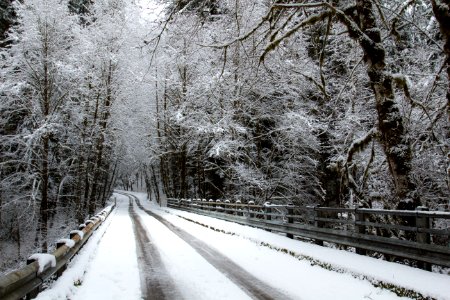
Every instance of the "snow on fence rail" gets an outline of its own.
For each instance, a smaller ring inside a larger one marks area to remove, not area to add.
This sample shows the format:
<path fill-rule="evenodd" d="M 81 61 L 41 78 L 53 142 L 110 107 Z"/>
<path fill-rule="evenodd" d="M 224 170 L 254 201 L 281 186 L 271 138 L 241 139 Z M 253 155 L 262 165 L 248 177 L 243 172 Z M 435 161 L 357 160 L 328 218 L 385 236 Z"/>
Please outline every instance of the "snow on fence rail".
<path fill-rule="evenodd" d="M 423 207 L 418 207 L 416 211 L 352 208 L 336 208 L 312 206 L 274 205 L 267 203 L 263 205 L 245 204 L 238 202 L 205 200 L 177 199 L 169 198 L 168 207 L 192 212 L 273 231 L 284 233 L 291 239 L 295 236 L 314 240 L 316 244 L 323 245 L 323 241 L 356 248 L 357 254 L 366 255 L 368 250 L 384 254 L 386 257 L 411 259 L 417 261 L 420 268 L 430 270 L 432 264 L 446 267 L 450 267 L 450 212 L 431 212 Z"/>
<path fill-rule="evenodd" d="M 81 230 L 74 230 L 70 232 L 70 239 L 60 239 L 56 244 L 56 250 L 51 254 L 33 254 L 27 261 L 27 265 L 17 270 L 11 272 L 0 278 L 0 299 L 4 300 L 21 299 L 25 297 L 28 299 L 36 297 L 39 292 L 44 282 L 54 275 L 57 277 L 61 276 L 71 258 L 76 254 L 87 241 L 92 234 L 108 216 L 115 206 L 114 204 L 107 207 L 91 219 L 80 225 Z"/>

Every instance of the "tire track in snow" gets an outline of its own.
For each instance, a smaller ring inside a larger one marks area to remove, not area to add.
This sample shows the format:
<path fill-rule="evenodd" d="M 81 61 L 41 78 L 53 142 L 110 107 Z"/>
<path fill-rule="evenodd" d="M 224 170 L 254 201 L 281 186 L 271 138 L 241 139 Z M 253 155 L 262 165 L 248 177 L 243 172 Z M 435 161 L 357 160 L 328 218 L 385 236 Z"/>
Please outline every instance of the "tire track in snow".
<path fill-rule="evenodd" d="M 136 248 L 141 279 L 142 298 L 147 300 L 152 299 L 180 299 L 174 284 L 166 270 L 157 249 L 150 239 L 146 231 L 134 209 L 132 198 L 127 194 L 130 199 L 129 204 L 129 214 L 133 224 L 133 228 L 136 238 Z"/>
<path fill-rule="evenodd" d="M 202 241 L 178 227 L 175 226 L 160 216 L 144 208 L 140 203 L 139 199 L 133 195 L 126 194 L 129 196 L 133 197 L 138 207 L 146 213 L 160 222 L 192 247 L 205 259 L 213 266 L 223 274 L 252 298 L 255 299 L 289 299 L 289 297 L 258 279 L 228 258 Z"/>

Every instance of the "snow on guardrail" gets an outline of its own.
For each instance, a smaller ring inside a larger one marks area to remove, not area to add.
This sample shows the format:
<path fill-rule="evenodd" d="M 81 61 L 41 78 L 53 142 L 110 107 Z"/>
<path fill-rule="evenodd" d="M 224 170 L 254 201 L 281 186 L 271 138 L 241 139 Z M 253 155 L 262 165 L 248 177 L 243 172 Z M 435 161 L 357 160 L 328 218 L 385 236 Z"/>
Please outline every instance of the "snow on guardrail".
<path fill-rule="evenodd" d="M 73 256 L 76 255 L 81 248 L 87 241 L 92 234 L 105 220 L 114 208 L 116 204 L 112 204 L 104 209 L 94 217 L 79 226 L 79 230 L 71 230 L 69 239 L 61 239 L 57 241 L 57 249 L 51 254 L 43 254 L 39 253 L 31 255 L 27 261 L 27 265 L 11 272 L 0 278 L 0 299 L 5 300 L 16 299 L 20 299 L 25 296 L 29 299 L 35 297 L 39 292 L 43 283 L 53 275 L 60 276 Z"/>

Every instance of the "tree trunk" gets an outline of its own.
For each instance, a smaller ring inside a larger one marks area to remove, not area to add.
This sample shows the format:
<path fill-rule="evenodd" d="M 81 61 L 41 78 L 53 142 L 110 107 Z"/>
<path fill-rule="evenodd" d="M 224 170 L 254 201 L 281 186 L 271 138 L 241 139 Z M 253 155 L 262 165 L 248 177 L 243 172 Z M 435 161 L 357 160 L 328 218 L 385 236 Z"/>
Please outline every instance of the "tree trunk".
<path fill-rule="evenodd" d="M 85 198 L 83 197 L 84 193 L 84 181 L 85 171 L 83 167 L 84 167 L 85 161 L 83 155 L 83 151 L 82 150 L 78 157 L 77 176 L 77 181 L 75 190 L 76 204 L 76 218 L 79 223 L 83 222 L 84 218 L 84 213 L 83 209 L 84 205 L 83 203 Z"/>
<path fill-rule="evenodd" d="M 100 183 L 103 151 L 103 135 L 104 134 L 100 133 L 100 137 L 97 143 L 96 152 L 97 156 L 96 157 L 96 162 L 94 172 L 94 176 L 93 180 L 91 193 L 90 195 L 88 212 L 90 215 L 94 214 L 97 205 L 96 201 L 97 197 L 97 192 L 98 186 Z"/>
<path fill-rule="evenodd" d="M 46 253 L 48 250 L 47 240 L 48 222 L 48 195 L 49 173 L 48 167 L 49 147 L 49 138 L 44 136 L 43 141 L 42 159 L 41 174 L 41 181 L 42 179 L 41 188 L 41 202 L 40 206 L 39 229 L 41 237 L 41 242 L 42 252 Z"/>
<path fill-rule="evenodd" d="M 109 119 L 110 115 L 110 108 L 112 101 L 112 89 L 111 91 L 112 78 L 114 69 L 113 62 L 109 61 L 107 73 L 105 80 L 106 92 L 102 111 L 100 117 L 99 123 L 100 129 L 97 141 L 96 148 L 96 160 L 94 168 L 94 175 L 89 205 L 89 214 L 93 214 L 95 211 L 98 199 L 101 195 L 100 189 L 103 182 L 102 180 L 103 178 L 102 173 L 105 172 L 104 167 L 104 162 L 103 157 L 105 153 L 105 135 L 107 127 L 107 123 Z"/>
<path fill-rule="evenodd" d="M 185 143 L 182 147 L 181 151 L 179 152 L 180 174 L 180 197 L 185 199 L 188 195 L 187 171 L 187 152 Z"/>
<path fill-rule="evenodd" d="M 89 196 L 90 186 L 89 173 L 90 175 L 89 168 L 89 158 L 86 158 L 84 165 L 85 166 L 84 171 L 84 197 L 83 195 L 84 200 L 82 204 L 83 204 L 83 210 L 82 208 L 83 214 L 87 211 L 87 210 L 89 203 Z"/>
<path fill-rule="evenodd" d="M 150 202 L 151 200 L 152 202 L 152 193 L 153 189 L 150 178 L 149 172 L 149 168 L 148 166 L 144 164 L 143 171 L 144 169 L 144 172 L 143 176 L 145 180 L 146 190 L 147 196 Z"/>
<path fill-rule="evenodd" d="M 161 206 L 161 199 L 159 191 L 159 187 L 157 179 L 155 170 L 153 166 L 151 166 L 152 175 L 154 188 L 156 200 L 158 204 L 159 203 Z"/>
<path fill-rule="evenodd" d="M 114 165 L 113 170 L 113 171 L 110 182 L 109 182 L 107 191 L 108 195 L 113 190 L 113 186 L 116 179 L 117 171 L 117 167 L 118 163 L 117 159 Z"/>
<path fill-rule="evenodd" d="M 49 133 L 45 132 L 42 138 L 41 168 L 40 172 L 41 178 L 41 199 L 39 219 L 39 228 L 42 252 L 46 253 L 48 250 L 47 240 L 49 203 L 48 195 L 49 181 L 49 168 L 48 164 L 49 160 Z M 48 58 L 49 54 L 48 35 L 48 24 L 45 23 L 42 34 L 43 36 L 43 56 L 42 60 L 43 64 L 43 73 L 42 84 L 41 105 L 43 120 L 46 123 L 46 119 L 50 113 L 50 109 L 51 89 L 50 84 L 49 63 Z"/>
<path fill-rule="evenodd" d="M 444 53 L 446 60 L 446 65 L 448 85 L 447 90 L 446 96 L 447 100 L 447 104 L 450 103 L 450 0 L 442 0 L 437 2 L 436 0 L 432 0 L 433 11 L 436 18 L 439 23 L 441 32 L 444 40 Z M 447 113 L 450 119 L 450 111 L 447 105 Z"/>
<path fill-rule="evenodd" d="M 99 203 L 101 203 L 101 205 L 103 208 L 106 204 L 107 193 L 109 193 L 108 189 L 109 183 L 109 169 L 110 167 L 108 162 L 108 165 L 105 169 L 106 172 L 104 172 L 103 179 L 103 184 L 102 191 L 100 196 Z"/>
<path fill-rule="evenodd" d="M 163 190 L 165 194 L 169 197 L 173 197 L 173 192 L 170 188 L 170 182 L 169 169 L 167 161 L 168 159 L 168 155 L 166 154 L 162 154 L 160 160 L 160 173 L 161 179 L 163 186 Z"/>
<path fill-rule="evenodd" d="M 321 205 L 325 206 L 329 206 L 333 207 L 341 205 L 341 201 L 345 192 L 340 189 L 345 189 L 341 184 L 341 176 L 338 170 L 334 168 L 329 168 L 329 163 L 330 159 L 333 155 L 332 150 L 333 148 L 330 143 L 331 137 L 328 131 L 325 131 L 318 136 L 322 146 L 320 153 L 320 158 L 318 166 L 319 174 L 319 179 L 321 183 L 322 187 L 325 191 L 324 201 Z"/>
<path fill-rule="evenodd" d="M 403 125 L 403 121 L 398 104 L 395 102 L 392 78 L 386 70 L 385 65 L 385 57 L 386 53 L 381 40 L 380 30 L 377 26 L 372 4 L 371 0 L 356 0 L 356 13 L 349 15 L 359 27 L 360 31 L 356 30 L 347 20 L 343 20 L 347 25 L 351 37 L 356 39 L 360 44 L 364 53 L 364 58 L 371 86 L 375 96 L 376 106 L 378 117 L 378 125 L 381 137 L 381 142 L 383 146 L 390 172 L 392 176 L 395 188 L 395 193 L 399 201 L 412 198 L 415 185 L 411 179 L 411 152 L 410 143 Z M 419 200 L 415 199 L 415 206 L 420 205 Z"/>

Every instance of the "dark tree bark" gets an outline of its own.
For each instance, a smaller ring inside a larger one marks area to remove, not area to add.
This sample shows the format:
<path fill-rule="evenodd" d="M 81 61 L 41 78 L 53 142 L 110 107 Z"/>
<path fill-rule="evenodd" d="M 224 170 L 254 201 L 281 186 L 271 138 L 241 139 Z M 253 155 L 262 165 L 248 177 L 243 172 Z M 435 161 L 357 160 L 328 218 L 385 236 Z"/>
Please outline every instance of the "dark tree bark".
<path fill-rule="evenodd" d="M 414 206 L 420 205 L 420 201 L 414 197 L 413 193 L 415 186 L 411 178 L 411 149 L 398 104 L 395 101 L 392 76 L 387 72 L 385 58 L 386 52 L 382 43 L 380 31 L 377 25 L 374 11 L 372 1 L 368 0 L 357 0 L 354 7 L 346 10 L 345 14 L 337 13 L 338 18 L 347 26 L 350 36 L 358 41 L 364 52 L 364 61 L 366 65 L 371 87 L 374 93 L 378 118 L 378 125 L 381 137 L 381 142 L 383 146 L 389 168 L 395 187 L 395 192 L 398 200 L 414 199 Z"/>
<path fill-rule="evenodd" d="M 106 204 L 106 200 L 108 196 L 109 192 L 108 188 L 109 186 L 110 168 L 109 159 L 107 164 L 106 162 L 106 166 L 105 171 L 103 174 L 102 192 L 99 195 L 99 202 L 103 208 Z"/>
<path fill-rule="evenodd" d="M 6 45 L 9 43 L 3 41 L 7 36 L 8 31 L 11 26 L 15 22 L 16 16 L 12 5 L 14 0 L 0 0 L 0 47 L 8 46 Z"/>
<path fill-rule="evenodd" d="M 163 190 L 165 194 L 169 197 L 172 197 L 172 195 L 171 191 L 169 187 L 170 183 L 169 180 L 167 162 L 167 156 L 168 155 L 165 154 L 161 155 L 160 160 L 159 167 L 160 165 L 160 171 L 161 181 L 163 185 Z"/>
<path fill-rule="evenodd" d="M 113 76 L 114 68 L 113 62 L 111 60 L 108 65 L 106 76 L 105 80 L 106 92 L 99 123 L 100 129 L 96 145 L 95 153 L 96 153 L 95 163 L 94 170 L 93 174 L 94 174 L 91 193 L 90 194 L 89 205 L 88 210 L 89 214 L 94 214 L 97 204 L 103 202 L 103 200 L 99 199 L 101 196 L 101 189 L 103 182 L 103 174 L 108 171 L 105 167 L 105 162 L 104 158 L 105 154 L 105 138 L 107 126 L 110 115 L 110 109 L 112 102 L 112 92 L 111 88 Z"/>
<path fill-rule="evenodd" d="M 89 201 L 88 212 L 90 215 L 94 214 L 95 210 L 97 206 L 96 199 L 97 195 L 97 191 L 99 184 L 100 184 L 99 179 L 101 176 L 101 169 L 103 158 L 103 150 L 104 144 L 103 134 L 100 134 L 100 136 L 97 142 L 96 153 L 96 161 L 94 169 L 94 174 L 93 178 L 92 189 L 90 193 Z"/>
<path fill-rule="evenodd" d="M 263 61 L 266 54 L 277 47 L 283 39 L 288 38 L 300 29 L 328 19 L 333 15 L 347 27 L 349 36 L 359 43 L 364 53 L 364 60 L 372 89 L 374 93 L 376 105 L 380 138 L 394 184 L 396 197 L 399 201 L 413 199 L 415 207 L 420 204 L 420 200 L 414 195 L 415 185 L 411 177 L 411 161 L 412 157 L 410 144 L 399 107 L 395 100 L 392 75 L 387 71 L 385 58 L 386 52 L 381 39 L 380 29 L 377 24 L 372 0 L 356 0 L 355 5 L 348 7 L 343 11 L 330 3 L 322 2 L 307 4 L 302 3 L 282 4 L 274 4 L 272 8 L 277 9 L 281 8 L 324 7 L 328 10 L 310 16 L 278 38 L 274 40 L 267 46 L 260 58 Z M 249 34 L 232 42 L 236 42 L 248 38 Z"/>
<path fill-rule="evenodd" d="M 48 161 L 49 153 L 49 140 L 48 136 L 43 138 L 42 155 L 41 178 L 41 202 L 40 206 L 39 229 L 41 237 L 41 244 L 42 252 L 46 253 L 48 249 L 47 240 L 47 235 L 48 227 L 47 229 L 48 221 L 48 199 L 49 177 Z"/>
<path fill-rule="evenodd" d="M 117 171 L 118 161 L 116 160 L 115 164 L 114 162 L 113 172 L 111 176 L 111 180 L 109 182 L 107 190 L 107 194 L 106 196 L 111 194 L 112 190 L 113 192 L 114 182 L 116 181 L 117 175 Z M 104 200 L 106 200 L 106 197 L 104 197 Z"/>
<path fill-rule="evenodd" d="M 41 176 L 41 198 L 39 220 L 39 228 L 41 240 L 41 247 L 43 252 L 46 253 L 48 249 L 47 238 L 49 207 L 49 197 L 48 193 L 49 185 L 49 159 L 50 155 L 49 142 L 49 137 L 50 133 L 45 133 L 42 137 L 42 151 L 40 155 L 41 163 L 40 178 Z M 43 45 L 42 51 L 43 55 L 42 59 L 43 65 L 43 75 L 41 84 L 42 88 L 40 97 L 42 114 L 44 120 L 49 116 L 50 112 L 51 90 L 51 81 L 49 71 L 49 60 L 48 62 L 49 50 L 47 24 L 45 24 L 42 34 L 42 39 Z"/>
<path fill-rule="evenodd" d="M 157 178 L 155 170 L 153 166 L 150 167 L 152 172 L 153 186 L 157 203 L 159 203 L 161 206 L 161 199 L 159 191 L 159 187 Z"/>
<path fill-rule="evenodd" d="M 446 64 L 448 84 L 447 92 L 446 96 L 448 105 L 450 102 L 450 0 L 443 0 L 439 1 L 433 0 L 431 1 L 432 5 L 434 14 L 440 26 L 440 30 L 442 34 L 444 41 L 444 53 L 446 60 Z M 447 112 L 450 118 L 449 108 L 447 105 Z"/>
<path fill-rule="evenodd" d="M 188 195 L 187 171 L 187 152 L 185 143 L 182 147 L 181 151 L 179 152 L 180 176 L 180 197 L 185 199 Z"/>

